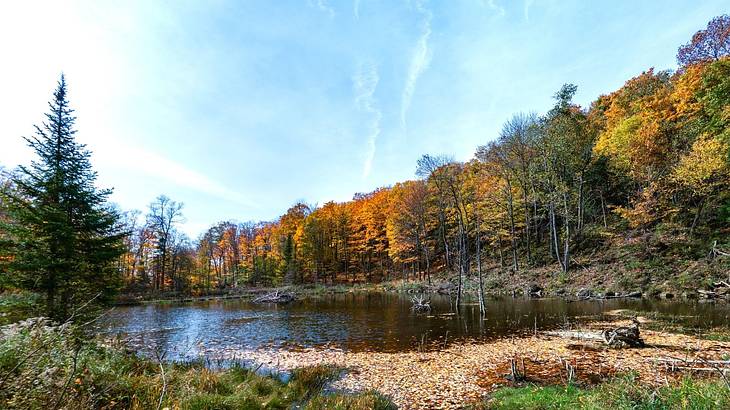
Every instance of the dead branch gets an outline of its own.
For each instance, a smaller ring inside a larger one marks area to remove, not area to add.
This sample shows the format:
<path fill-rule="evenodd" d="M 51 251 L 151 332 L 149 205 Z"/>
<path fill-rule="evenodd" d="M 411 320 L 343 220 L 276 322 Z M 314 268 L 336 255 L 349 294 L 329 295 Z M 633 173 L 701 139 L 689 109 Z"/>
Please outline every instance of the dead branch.
<path fill-rule="evenodd" d="M 418 312 L 431 312 L 430 300 L 426 300 L 425 295 L 416 295 L 411 298 L 412 305 L 411 310 Z"/>
<path fill-rule="evenodd" d="M 163 383 L 162 389 L 157 408 L 157 410 L 161 408 L 166 391 L 167 386 L 166 377 L 165 371 L 163 363 L 164 353 L 161 354 L 158 350 L 155 350 L 155 356 L 158 362 L 160 368 L 162 381 Z"/>

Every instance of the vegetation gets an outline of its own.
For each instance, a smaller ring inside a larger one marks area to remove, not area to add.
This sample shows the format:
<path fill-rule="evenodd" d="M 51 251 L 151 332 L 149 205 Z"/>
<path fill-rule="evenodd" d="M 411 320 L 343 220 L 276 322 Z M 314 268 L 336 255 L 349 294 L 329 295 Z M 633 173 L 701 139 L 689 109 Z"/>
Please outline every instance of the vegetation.
<path fill-rule="evenodd" d="M 0 261 L 6 261 L 7 271 L 2 274 L 3 284 L 44 293 L 47 316 L 63 321 L 73 314 L 74 308 L 95 299 L 111 296 L 119 285 L 118 277 L 112 264 L 123 252 L 120 241 L 124 235 L 118 222 L 118 214 L 105 203 L 111 191 L 97 189 L 95 185 L 96 173 L 91 169 L 90 154 L 75 138 L 73 110 L 69 107 L 65 78 L 61 76 L 42 126 L 36 126 L 36 136 L 25 139 L 38 157 L 30 166 L 20 166 L 2 192 L 3 218 L 0 218 Z"/>
<path fill-rule="evenodd" d="M 3 327 L 0 336 L 0 398 L 5 408 L 180 408 L 184 409 L 331 408 L 393 408 L 392 402 L 372 391 L 357 395 L 325 394 L 325 385 L 340 373 L 339 368 L 321 367 L 297 369 L 286 382 L 236 366 L 216 372 L 198 363 L 166 363 L 163 351 L 153 358 L 140 358 L 120 348 L 90 342 L 81 313 L 93 304 L 109 302 L 120 289 L 130 293 L 208 293 L 241 287 L 302 284 L 319 293 L 322 284 L 399 281 L 405 289 L 410 278 L 430 285 L 435 274 L 449 279 L 455 287 L 457 309 L 466 290 L 475 289 L 483 303 L 485 287 L 507 289 L 536 281 L 557 289 L 579 282 L 618 290 L 638 287 L 657 294 L 664 285 L 695 288 L 725 277 L 730 268 L 730 16 L 718 16 L 678 50 L 678 71 L 645 71 L 608 95 L 600 96 L 587 108 L 572 101 L 578 87 L 567 83 L 555 93 L 553 107 L 545 113 L 516 114 L 465 163 L 440 155 L 425 155 L 417 162 L 417 179 L 355 195 L 351 201 L 313 206 L 298 202 L 274 222 L 219 222 L 193 241 L 180 232 L 184 205 L 163 195 L 153 200 L 145 217 L 140 211 L 120 212 L 106 201 L 112 191 L 98 188 L 87 148 L 75 140 L 75 118 L 67 97 L 67 84 L 61 75 L 43 123 L 27 141 L 37 156 L 32 163 L 0 176 L 0 323 L 10 323 L 42 311 L 48 319 L 31 319 Z M 730 392 L 721 382 L 689 380 L 651 392 L 627 376 L 593 388 L 528 386 L 497 391 L 484 406 L 498 408 L 729 408 Z M 717 332 L 708 337 L 721 340 L 727 336 Z"/>
<path fill-rule="evenodd" d="M 0 341 L 0 400 L 7 409 L 55 409 L 110 408 L 152 409 L 157 408 L 206 409 L 290 409 L 295 403 L 303 408 L 389 409 L 394 407 L 389 401 L 376 393 L 368 392 L 358 395 L 323 395 L 324 385 L 339 375 L 340 370 L 325 365 L 294 370 L 286 383 L 275 376 L 264 376 L 238 365 L 222 371 L 209 370 L 201 363 L 167 363 L 137 357 L 119 348 L 81 341 L 78 328 L 67 326 L 52 326 L 47 322 L 33 319 L 4 328 Z"/>
<path fill-rule="evenodd" d="M 708 409 L 727 408 L 730 404 L 730 391 L 724 383 L 713 381 L 700 381 L 688 378 L 682 381 L 679 385 L 662 387 L 655 390 L 646 388 L 637 384 L 633 377 L 629 375 L 605 383 L 593 388 L 581 388 L 573 385 L 561 386 L 530 386 L 499 389 L 483 407 L 491 409 L 606 409 Z"/>
<path fill-rule="evenodd" d="M 0 208 L 3 284 L 45 293 L 48 315 L 62 318 L 68 308 L 100 293 L 107 296 L 121 284 L 130 293 L 152 292 L 207 293 L 244 286 L 314 283 L 373 282 L 397 279 L 430 281 L 434 273 L 454 281 L 459 299 L 465 282 L 476 281 L 479 289 L 503 280 L 509 272 L 522 282 L 534 278 L 554 285 L 559 277 L 564 284 L 581 282 L 582 271 L 619 247 L 638 269 L 614 275 L 610 286 L 617 288 L 640 287 L 647 291 L 668 280 L 681 287 L 680 279 L 652 267 L 706 261 L 705 265 L 686 268 L 685 284 L 717 279 L 728 263 L 708 267 L 716 255 L 726 260 L 730 225 L 730 60 L 727 31 L 729 16 L 719 16 L 678 50 L 679 69 L 675 72 L 647 70 L 614 92 L 599 97 L 587 108 L 573 103 L 576 86 L 567 83 L 555 95 L 555 106 L 544 114 L 516 114 L 493 141 L 477 148 L 474 158 L 462 164 L 440 155 L 425 155 L 417 162 L 417 179 L 374 190 L 342 203 L 330 202 L 318 207 L 298 202 L 275 222 L 216 223 L 193 242 L 180 232 L 184 205 L 162 195 L 152 202 L 145 217 L 138 211 L 124 212 L 118 224 L 117 213 L 104 202 L 109 192 L 96 189 L 87 150 L 74 141 L 73 118 L 62 77 L 46 121 L 29 142 L 39 160 L 4 177 Z M 651 245 L 668 239 L 672 248 Z"/>
<path fill-rule="evenodd" d="M 678 51 L 679 68 L 676 72 L 647 70 L 611 94 L 600 96 L 588 107 L 580 107 L 572 101 L 577 88 L 569 83 L 556 92 L 554 107 L 544 114 L 516 114 L 492 142 L 477 148 L 474 159 L 461 164 L 441 155 L 424 155 L 417 165 L 418 179 L 356 195 L 351 201 L 313 206 L 298 202 L 276 221 L 238 223 L 227 221 L 214 225 L 192 243 L 173 229 L 182 206 L 162 197 L 153 203 L 145 223 L 136 212 L 127 215 L 127 227 L 135 233 L 127 239 L 127 251 L 120 264 L 128 289 L 208 293 L 215 289 L 252 285 L 310 283 L 375 282 L 400 278 L 430 281 L 433 274 L 447 275 L 459 288 L 469 279 L 498 281 L 506 273 L 551 272 L 544 280 L 580 281 L 578 272 L 619 247 L 634 260 L 640 271 L 616 274 L 612 286 L 649 289 L 670 279 L 680 286 L 679 280 L 654 270 L 652 266 L 672 266 L 676 261 L 706 261 L 711 248 L 727 253 L 730 224 L 730 118 L 730 61 L 727 30 L 730 16 L 719 16 Z M 709 280 L 726 266 L 689 268 L 689 282 L 696 283 L 695 273 Z M 160 228 L 159 217 L 166 212 L 171 234 Z M 669 240 L 672 249 L 655 249 L 651 243 Z"/>

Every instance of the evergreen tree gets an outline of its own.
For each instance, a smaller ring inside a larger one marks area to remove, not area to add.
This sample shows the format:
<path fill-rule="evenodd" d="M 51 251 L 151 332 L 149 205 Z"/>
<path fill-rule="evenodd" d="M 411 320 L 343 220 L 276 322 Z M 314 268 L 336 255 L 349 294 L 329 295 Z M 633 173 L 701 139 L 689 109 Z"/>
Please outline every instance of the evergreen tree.
<path fill-rule="evenodd" d="M 9 216 L 2 227 L 9 239 L 2 248 L 8 276 L 16 286 L 45 294 L 46 315 L 57 320 L 67 320 L 76 309 L 90 301 L 103 302 L 111 296 L 119 285 L 119 274 L 113 263 L 122 253 L 122 236 L 118 214 L 106 201 L 112 190 L 100 190 L 95 187 L 96 173 L 92 169 L 89 150 L 75 140 L 73 109 L 69 107 L 65 78 L 61 75 L 42 126 L 35 126 L 35 135 L 25 139 L 38 157 L 28 166 L 20 166 L 12 181 L 15 189 L 2 192 Z"/>

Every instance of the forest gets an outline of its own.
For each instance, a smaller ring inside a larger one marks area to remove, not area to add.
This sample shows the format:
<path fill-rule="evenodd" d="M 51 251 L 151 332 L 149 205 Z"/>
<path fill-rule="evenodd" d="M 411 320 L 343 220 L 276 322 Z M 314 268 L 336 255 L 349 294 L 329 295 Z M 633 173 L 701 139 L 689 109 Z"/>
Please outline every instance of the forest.
<path fill-rule="evenodd" d="M 730 15 L 717 16 L 677 50 L 678 70 L 648 69 L 584 108 L 575 102 L 577 85 L 567 83 L 554 93 L 552 107 L 544 113 L 517 113 L 505 121 L 498 135 L 487 135 L 470 160 L 462 162 L 443 154 L 423 155 L 414 165 L 414 179 L 354 195 L 350 201 L 319 204 L 296 203 L 273 221 L 221 221 L 193 239 L 184 234 L 185 204 L 163 194 L 152 200 L 147 210 L 125 210 L 110 201 L 113 190 L 99 187 L 89 148 L 76 140 L 76 119 L 65 76 L 61 74 L 43 119 L 25 139 L 35 159 L 14 169 L 0 168 L 0 407 L 70 409 L 341 409 L 454 408 L 549 409 L 726 408 L 730 405 L 728 307 L 730 296 Z"/>
<path fill-rule="evenodd" d="M 205 293 L 215 289 L 281 284 L 378 282 L 396 279 L 431 281 L 433 274 L 444 274 L 457 283 L 485 272 L 516 272 L 543 267 L 565 273 L 577 270 L 576 255 L 618 236 L 638 236 L 669 231 L 689 258 L 728 246 L 730 215 L 730 52 L 727 33 L 730 18 L 721 15 L 677 50 L 679 69 L 673 72 L 650 69 L 631 79 L 615 92 L 600 96 L 586 108 L 572 102 L 577 86 L 568 83 L 554 94 L 554 106 L 546 113 L 518 113 L 505 122 L 499 135 L 487 136 L 470 161 L 458 162 L 446 155 L 424 155 L 414 166 L 418 178 L 353 196 L 351 201 L 319 204 L 296 203 L 275 221 L 252 222 L 222 221 L 192 241 L 180 231 L 184 205 L 163 195 L 155 200 L 145 215 L 138 211 L 123 213 L 125 251 L 118 264 L 128 291 Z"/>

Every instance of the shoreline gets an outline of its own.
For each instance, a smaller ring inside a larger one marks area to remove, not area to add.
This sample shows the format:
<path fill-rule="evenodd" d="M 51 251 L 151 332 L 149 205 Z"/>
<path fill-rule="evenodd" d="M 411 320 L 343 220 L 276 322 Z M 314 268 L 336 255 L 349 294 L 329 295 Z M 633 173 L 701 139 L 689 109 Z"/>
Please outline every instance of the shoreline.
<path fill-rule="evenodd" d="M 430 294 L 438 294 L 446 296 L 453 293 L 443 291 L 441 285 L 445 283 L 429 285 L 424 282 L 411 281 L 407 282 L 386 282 L 374 284 L 347 284 L 291 285 L 276 287 L 243 287 L 227 293 L 200 295 L 165 296 L 165 294 L 154 295 L 126 294 L 119 295 L 112 305 L 117 306 L 134 306 L 150 304 L 180 304 L 207 301 L 252 299 L 258 296 L 277 291 L 284 291 L 293 293 L 299 300 L 328 295 L 363 292 L 385 292 L 415 294 L 419 293 Z M 518 291 L 501 291 L 497 292 L 485 289 L 485 297 L 503 297 L 539 299 L 560 299 L 568 302 L 587 301 L 596 301 L 616 299 L 639 299 L 693 301 L 704 303 L 726 303 L 730 301 L 727 297 L 703 298 L 696 296 L 702 294 L 698 288 L 691 297 L 686 292 L 680 296 L 668 292 L 663 294 L 651 295 L 641 291 L 613 292 L 595 292 L 591 289 L 582 288 L 568 292 L 547 292 L 543 287 L 537 286 L 539 294 L 531 292 L 529 288 Z M 475 289 L 465 288 L 462 294 L 472 297 L 476 297 L 478 293 Z"/>
<path fill-rule="evenodd" d="M 490 394 L 503 387 L 534 385 L 542 386 L 571 385 L 589 388 L 626 374 L 635 374 L 637 383 L 654 388 L 679 382 L 688 374 L 693 374 L 671 364 L 672 359 L 703 362 L 725 361 L 730 348 L 730 342 L 707 340 L 694 336 L 651 330 L 642 330 L 641 334 L 648 346 L 641 348 L 612 348 L 600 342 L 556 336 L 545 332 L 540 332 L 536 335 L 504 338 L 483 342 L 463 342 L 450 344 L 447 348 L 432 351 L 378 352 L 352 352 L 330 348 L 310 348 L 294 350 L 280 350 L 262 349 L 245 352 L 227 352 L 229 358 L 245 358 L 261 365 L 285 372 L 302 367 L 326 365 L 344 369 L 343 376 L 332 383 L 331 389 L 351 394 L 372 390 L 382 393 L 402 409 L 439 408 L 460 408 L 469 403 L 478 403 L 488 399 Z M 512 360 L 523 373 L 526 379 L 518 384 L 508 380 Z M 605 326 L 626 325 L 626 321 L 593 322 L 585 327 L 594 330 Z M 704 371 L 699 377 L 716 377 Z"/>

